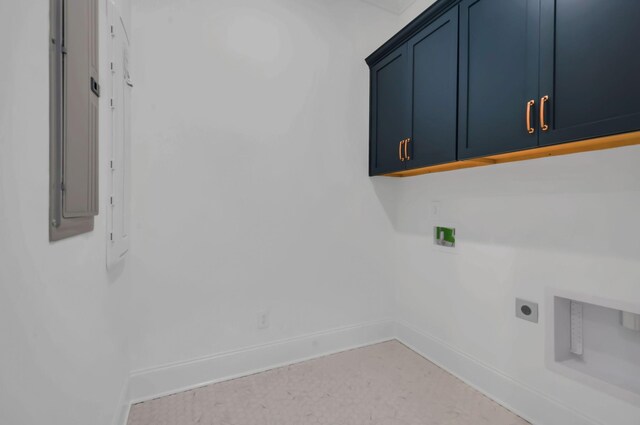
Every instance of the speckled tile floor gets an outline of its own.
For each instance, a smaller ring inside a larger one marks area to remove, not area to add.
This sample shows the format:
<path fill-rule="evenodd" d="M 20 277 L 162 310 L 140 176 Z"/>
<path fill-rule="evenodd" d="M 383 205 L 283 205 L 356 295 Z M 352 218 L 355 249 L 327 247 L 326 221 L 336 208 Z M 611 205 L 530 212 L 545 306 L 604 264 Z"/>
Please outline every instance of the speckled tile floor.
<path fill-rule="evenodd" d="M 341 353 L 229 381 L 216 384 L 134 405 L 131 410 L 128 425 L 309 425 L 313 424 L 346 425 L 523 425 L 528 423 L 398 342 L 393 341 Z"/>

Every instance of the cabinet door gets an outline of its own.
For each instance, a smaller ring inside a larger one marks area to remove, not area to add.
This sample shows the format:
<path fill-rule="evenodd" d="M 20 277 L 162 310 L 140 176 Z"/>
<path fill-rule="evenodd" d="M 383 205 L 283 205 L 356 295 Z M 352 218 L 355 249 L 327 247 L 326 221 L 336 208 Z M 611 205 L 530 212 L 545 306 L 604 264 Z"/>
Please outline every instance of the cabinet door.
<path fill-rule="evenodd" d="M 407 168 L 417 168 L 456 160 L 458 59 L 458 9 L 456 6 L 410 40 L 408 44 L 409 66 L 412 77 L 412 138 L 409 144 L 410 158 L 407 162 Z"/>
<path fill-rule="evenodd" d="M 372 67 L 371 71 L 370 144 L 370 175 L 376 175 L 388 173 L 405 169 L 404 149 L 400 149 L 402 141 L 410 137 L 411 114 L 410 109 L 410 85 L 407 58 L 407 48 L 406 44 Z"/>
<path fill-rule="evenodd" d="M 540 94 L 550 96 L 544 111 L 548 129 L 540 132 L 540 144 L 546 145 L 596 137 L 612 134 L 640 130 L 640 43 L 640 1 L 634 0 L 542 0 L 541 31 L 541 65 Z"/>
<path fill-rule="evenodd" d="M 526 121 L 527 110 L 531 108 L 531 117 L 535 117 L 535 105 L 528 109 L 527 102 L 538 98 L 539 32 L 540 0 L 464 0 L 460 5 L 460 78 L 458 158 L 463 159 L 518 150 L 538 146 L 538 131 L 529 133 Z"/>

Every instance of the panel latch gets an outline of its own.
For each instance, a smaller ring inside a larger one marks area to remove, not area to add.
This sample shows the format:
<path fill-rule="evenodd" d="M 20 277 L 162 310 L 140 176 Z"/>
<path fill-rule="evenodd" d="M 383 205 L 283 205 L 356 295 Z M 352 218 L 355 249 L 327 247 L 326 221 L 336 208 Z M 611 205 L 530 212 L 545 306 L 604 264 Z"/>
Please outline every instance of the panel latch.
<path fill-rule="evenodd" d="M 91 87 L 91 91 L 98 97 L 100 97 L 100 87 L 97 81 L 92 77 L 91 78 L 91 84 L 90 82 Z"/>

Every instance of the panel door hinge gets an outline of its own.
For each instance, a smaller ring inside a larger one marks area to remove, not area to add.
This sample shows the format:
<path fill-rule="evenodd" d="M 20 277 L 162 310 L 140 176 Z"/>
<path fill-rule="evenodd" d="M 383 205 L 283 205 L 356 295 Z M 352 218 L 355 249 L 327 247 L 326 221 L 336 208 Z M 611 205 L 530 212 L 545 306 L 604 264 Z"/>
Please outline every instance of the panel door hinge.
<path fill-rule="evenodd" d="M 111 109 L 115 109 L 114 105 L 114 101 L 112 97 L 110 100 L 110 107 Z"/>
<path fill-rule="evenodd" d="M 110 241 L 113 241 L 113 233 L 110 233 Z"/>
<path fill-rule="evenodd" d="M 61 191 L 65 191 L 66 190 L 65 183 L 63 182 L 61 182 L 61 186 L 60 187 Z"/>
<path fill-rule="evenodd" d="M 112 73 L 115 73 L 114 63 L 112 62 L 110 62 L 110 68 Z"/>
<path fill-rule="evenodd" d="M 110 160 L 110 169 L 113 170 L 114 170 L 114 161 L 112 160 Z"/>
<path fill-rule="evenodd" d="M 112 37 L 115 37 L 115 33 L 114 26 L 112 25 L 110 25 L 110 33 Z"/>
<path fill-rule="evenodd" d="M 113 196 L 110 196 L 110 205 L 112 206 L 114 205 Z"/>

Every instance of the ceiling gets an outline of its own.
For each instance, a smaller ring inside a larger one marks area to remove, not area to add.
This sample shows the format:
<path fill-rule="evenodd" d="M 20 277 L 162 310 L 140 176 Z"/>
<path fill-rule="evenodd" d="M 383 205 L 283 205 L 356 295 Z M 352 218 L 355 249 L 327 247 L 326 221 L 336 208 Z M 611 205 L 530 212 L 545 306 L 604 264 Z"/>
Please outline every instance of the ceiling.
<path fill-rule="evenodd" d="M 404 12 L 407 8 L 413 4 L 417 0 L 362 0 L 362 1 L 379 7 L 396 14 L 400 14 Z"/>

